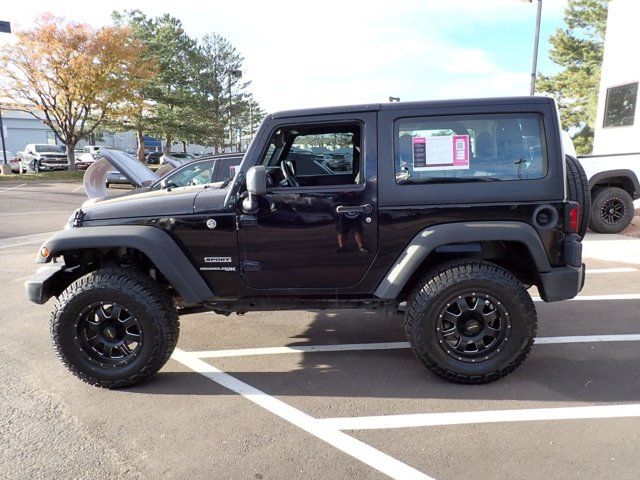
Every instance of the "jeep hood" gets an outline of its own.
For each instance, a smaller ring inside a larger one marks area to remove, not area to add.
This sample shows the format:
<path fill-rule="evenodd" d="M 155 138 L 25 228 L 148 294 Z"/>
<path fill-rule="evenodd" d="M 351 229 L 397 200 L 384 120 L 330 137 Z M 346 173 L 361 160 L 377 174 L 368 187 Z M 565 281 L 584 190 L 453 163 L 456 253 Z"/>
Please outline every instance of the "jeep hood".
<path fill-rule="evenodd" d="M 102 158 L 92 163 L 86 171 L 83 180 L 84 189 L 89 199 L 107 196 L 106 181 L 110 171 L 117 170 L 121 173 L 136 187 L 148 186 L 158 180 L 159 176 L 142 163 L 132 156 L 120 151 L 102 148 L 100 151 Z"/>

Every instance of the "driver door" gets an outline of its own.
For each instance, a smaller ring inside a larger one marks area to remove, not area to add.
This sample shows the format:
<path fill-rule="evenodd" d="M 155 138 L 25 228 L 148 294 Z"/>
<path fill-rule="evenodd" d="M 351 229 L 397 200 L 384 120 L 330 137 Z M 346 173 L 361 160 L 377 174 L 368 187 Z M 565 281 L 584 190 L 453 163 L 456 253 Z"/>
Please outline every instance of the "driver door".
<path fill-rule="evenodd" d="M 273 128 L 270 141 L 261 156 L 261 163 L 267 168 L 268 181 L 267 194 L 261 199 L 259 211 L 251 215 L 239 211 L 239 241 L 243 280 L 252 288 L 276 290 L 295 289 L 336 289 L 352 287 L 358 284 L 375 258 L 377 247 L 376 160 L 376 116 L 372 113 L 344 115 L 343 119 L 332 116 L 330 121 L 299 124 L 283 123 Z"/>

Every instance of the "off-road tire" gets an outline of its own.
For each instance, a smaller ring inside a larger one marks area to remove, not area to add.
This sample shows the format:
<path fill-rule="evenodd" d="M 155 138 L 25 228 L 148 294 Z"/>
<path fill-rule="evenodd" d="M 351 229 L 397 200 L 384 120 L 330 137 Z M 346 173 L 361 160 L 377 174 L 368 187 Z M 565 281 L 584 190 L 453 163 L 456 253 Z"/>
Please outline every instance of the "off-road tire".
<path fill-rule="evenodd" d="M 582 239 L 588 229 L 592 208 L 590 190 L 587 176 L 580 162 L 573 157 L 566 155 L 567 173 L 568 195 L 569 200 L 576 202 L 580 205 L 580 214 L 578 234 Z"/>
<path fill-rule="evenodd" d="M 592 209 L 591 218 L 589 226 L 594 232 L 603 233 L 618 233 L 627 227 L 633 219 L 634 213 L 634 206 L 632 197 L 629 193 L 622 189 L 617 187 L 601 187 L 594 190 L 592 202 Z M 621 219 L 613 221 L 608 221 L 604 210 L 608 201 L 619 205 L 623 210 Z"/>
<path fill-rule="evenodd" d="M 527 356 L 533 343 L 537 327 L 537 318 L 535 308 L 531 298 L 523 286 L 513 274 L 497 265 L 488 262 L 471 260 L 459 260 L 441 264 L 428 273 L 409 297 L 405 317 L 405 330 L 413 352 L 426 367 L 437 375 L 453 382 L 469 384 L 479 384 L 494 381 L 513 371 Z M 511 320 L 502 342 L 487 360 L 483 359 L 462 361 L 447 353 L 448 346 L 439 337 L 438 317 L 449 302 L 465 295 L 490 296 L 507 314 L 506 318 Z"/>
<path fill-rule="evenodd" d="M 128 268 L 106 268 L 89 273 L 72 283 L 58 298 L 54 306 L 51 318 L 51 329 L 53 344 L 63 364 L 77 377 L 90 384 L 105 388 L 118 388 L 131 386 L 146 380 L 156 373 L 168 360 L 177 343 L 179 334 L 179 318 L 172 298 L 155 283 L 152 279 L 138 271 Z M 82 320 L 82 313 L 87 307 L 102 302 L 117 302 L 126 307 L 141 325 L 141 342 L 139 351 L 134 357 L 118 365 L 105 364 L 90 355 L 79 339 L 79 324 Z"/>

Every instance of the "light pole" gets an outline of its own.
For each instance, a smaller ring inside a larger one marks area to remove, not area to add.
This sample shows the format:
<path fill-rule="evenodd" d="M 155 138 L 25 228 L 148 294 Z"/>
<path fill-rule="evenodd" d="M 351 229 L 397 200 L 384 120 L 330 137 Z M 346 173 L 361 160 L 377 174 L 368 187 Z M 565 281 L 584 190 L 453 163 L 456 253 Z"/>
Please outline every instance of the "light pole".
<path fill-rule="evenodd" d="M 229 141 L 230 153 L 233 149 L 233 127 L 232 104 L 232 77 L 237 79 L 242 77 L 242 71 L 238 69 L 234 69 L 228 71 L 228 83 L 229 105 Z"/>
<path fill-rule="evenodd" d="M 538 0 L 537 6 L 537 10 L 534 42 L 533 59 L 531 77 L 530 90 L 530 94 L 532 97 L 535 93 L 535 84 L 537 68 L 538 47 L 539 43 L 540 28 L 541 16 L 542 4 L 542 0 Z M 528 0 L 530 4 L 535 0 Z"/>
<path fill-rule="evenodd" d="M 0 137 L 2 142 L 3 162 L 1 172 L 3 174 L 11 174 L 11 169 L 7 167 L 8 163 L 6 153 L 6 146 L 4 134 L 4 129 L 3 125 L 1 107 L 0 109 Z M 11 33 L 10 22 L 6 21 L 0 21 L 0 32 L 5 33 Z"/>

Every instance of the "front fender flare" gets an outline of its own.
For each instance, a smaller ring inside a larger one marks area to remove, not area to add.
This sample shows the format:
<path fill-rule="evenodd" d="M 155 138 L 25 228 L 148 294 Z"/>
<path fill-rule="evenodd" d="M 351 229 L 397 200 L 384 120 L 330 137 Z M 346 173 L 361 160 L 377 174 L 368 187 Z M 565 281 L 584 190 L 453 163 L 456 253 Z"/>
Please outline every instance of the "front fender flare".
<path fill-rule="evenodd" d="M 84 226 L 61 231 L 56 233 L 42 244 L 50 252 L 47 258 L 42 255 L 43 247 L 38 253 L 35 263 L 47 263 L 53 258 L 67 251 L 87 249 L 92 249 L 126 247 L 138 250 L 145 254 L 169 282 L 186 303 L 201 303 L 213 297 L 213 293 L 187 255 L 170 235 L 160 228 L 148 226 L 104 226 L 88 227 Z"/>
<path fill-rule="evenodd" d="M 551 271 L 551 267 L 545 250 L 539 235 L 535 229 L 527 223 L 503 221 L 497 222 L 482 221 L 478 222 L 464 222 L 435 225 L 423 230 L 414 237 L 379 284 L 374 293 L 378 298 L 395 300 L 412 276 L 431 252 L 441 246 L 454 243 L 459 243 L 489 241 L 513 241 L 523 243 L 530 253 L 539 273 Z"/>

